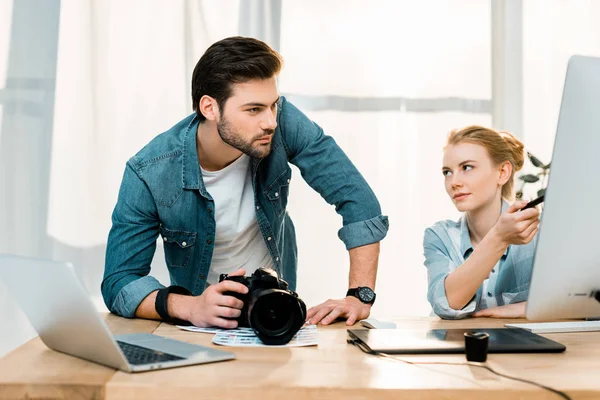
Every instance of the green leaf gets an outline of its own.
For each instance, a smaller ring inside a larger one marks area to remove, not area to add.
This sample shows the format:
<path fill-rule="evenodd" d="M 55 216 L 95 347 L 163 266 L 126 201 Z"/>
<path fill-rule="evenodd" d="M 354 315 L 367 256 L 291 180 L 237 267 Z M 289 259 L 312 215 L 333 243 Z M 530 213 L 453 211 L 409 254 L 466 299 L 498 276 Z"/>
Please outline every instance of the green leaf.
<path fill-rule="evenodd" d="M 517 191 L 515 195 L 516 199 L 517 200 L 518 200 L 522 199 L 523 193 L 522 191 L 518 191 L 518 193 Z"/>
<path fill-rule="evenodd" d="M 536 157 L 531 153 L 527 151 L 527 155 L 531 162 L 534 166 L 540 168 L 544 168 L 545 165 Z"/>
<path fill-rule="evenodd" d="M 543 189 L 538 190 L 537 195 L 539 197 L 545 194 L 546 189 L 545 188 L 541 188 Z"/>
<path fill-rule="evenodd" d="M 531 174 L 527 174 L 519 177 L 519 179 L 524 181 L 525 182 L 530 183 L 534 183 L 540 180 L 539 179 L 537 176 Z"/>
<path fill-rule="evenodd" d="M 551 164 L 552 163 L 548 163 L 547 165 L 542 168 L 545 170 L 546 170 L 550 168 Z"/>

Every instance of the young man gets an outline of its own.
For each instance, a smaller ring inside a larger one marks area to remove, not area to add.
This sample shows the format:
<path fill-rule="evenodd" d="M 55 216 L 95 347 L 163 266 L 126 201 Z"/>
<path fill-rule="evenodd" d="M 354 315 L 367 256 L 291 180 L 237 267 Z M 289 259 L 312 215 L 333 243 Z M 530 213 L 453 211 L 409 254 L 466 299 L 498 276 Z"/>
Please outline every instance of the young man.
<path fill-rule="evenodd" d="M 336 143 L 296 108 L 279 95 L 276 80 L 282 65 L 280 55 L 263 42 L 252 38 L 232 37 L 213 44 L 198 61 L 192 76 L 192 96 L 195 113 L 154 139 L 127 163 L 112 221 L 113 225 L 109 235 L 102 291 L 106 305 L 114 313 L 127 317 L 188 321 L 197 326 L 236 327 L 243 303 L 225 292 L 247 293 L 245 285 L 231 281 L 218 282 L 219 274 L 245 275 L 261 267 L 272 267 L 294 290 L 296 283 L 297 251 L 294 227 L 286 209 L 291 173 L 289 163 L 296 165 L 304 178 L 344 219 L 339 234 L 350 254 L 349 290 L 345 298 L 326 302 L 310 309 L 307 314 L 311 323 L 329 324 L 337 318 L 346 318 L 349 325 L 368 316 L 373 302 L 380 241 L 387 235 L 388 223 L 373 192 L 360 174 Z M 158 235 L 163 239 L 166 262 L 173 286 L 166 288 L 149 274 Z"/>

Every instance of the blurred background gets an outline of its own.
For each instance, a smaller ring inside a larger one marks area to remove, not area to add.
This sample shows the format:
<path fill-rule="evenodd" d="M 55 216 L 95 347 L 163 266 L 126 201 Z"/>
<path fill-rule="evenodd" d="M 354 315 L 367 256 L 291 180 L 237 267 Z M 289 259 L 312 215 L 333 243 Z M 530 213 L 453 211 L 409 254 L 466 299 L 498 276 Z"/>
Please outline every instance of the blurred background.
<path fill-rule="evenodd" d="M 449 130 L 476 123 L 512 132 L 524 141 L 527 148 L 545 163 L 550 162 L 567 61 L 572 54 L 600 55 L 600 2 L 589 0 L 375 0 L 368 2 L 353 0 L 225 0 L 0 0 L 0 252 L 71 261 L 99 310 L 106 311 L 100 293 L 107 234 L 126 160 L 153 138 L 192 112 L 189 78 L 196 63 L 210 43 L 232 35 L 252 36 L 266 41 L 283 55 L 285 66 L 279 80 L 280 91 L 335 138 L 370 183 L 392 225 L 382 245 L 374 317 L 429 315 L 422 251 L 422 230 L 438 220 L 459 217 L 445 192 L 441 172 L 442 148 Z M 347 288 L 348 255 L 337 235 L 342 219 L 301 178 L 295 167 L 288 210 L 297 227 L 299 251 L 299 293 L 310 307 L 329 298 L 342 298 Z M 36 334 L 0 280 L 0 357 Z M 160 240 L 153 264 L 153 276 L 169 284 Z"/>

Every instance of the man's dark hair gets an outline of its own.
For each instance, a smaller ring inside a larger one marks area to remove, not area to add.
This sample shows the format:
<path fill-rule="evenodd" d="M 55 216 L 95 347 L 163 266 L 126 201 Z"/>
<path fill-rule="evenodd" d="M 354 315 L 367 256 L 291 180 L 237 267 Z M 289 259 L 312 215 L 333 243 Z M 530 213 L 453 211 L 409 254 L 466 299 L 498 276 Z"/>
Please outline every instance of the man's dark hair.
<path fill-rule="evenodd" d="M 282 58 L 278 53 L 262 41 L 252 38 L 236 36 L 220 40 L 209 47 L 200 59 L 194 69 L 192 77 L 192 91 L 193 109 L 201 122 L 206 119 L 199 109 L 199 100 L 205 95 L 212 97 L 216 100 L 220 110 L 223 110 L 224 106 L 232 91 L 231 84 L 247 82 L 256 79 L 269 79 L 280 72 L 282 65 Z"/>

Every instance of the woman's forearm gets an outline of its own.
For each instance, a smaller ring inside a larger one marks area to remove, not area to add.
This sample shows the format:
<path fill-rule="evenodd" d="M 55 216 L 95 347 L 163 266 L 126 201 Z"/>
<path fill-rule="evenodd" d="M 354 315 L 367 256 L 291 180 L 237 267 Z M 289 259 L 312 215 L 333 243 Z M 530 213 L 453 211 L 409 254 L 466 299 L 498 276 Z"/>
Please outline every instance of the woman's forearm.
<path fill-rule="evenodd" d="M 462 309 L 473 297 L 482 283 L 488 276 L 508 246 L 492 229 L 483 239 L 464 263 L 448 275 L 444 282 L 447 300 L 451 308 L 457 310 Z"/>

